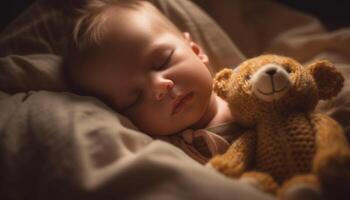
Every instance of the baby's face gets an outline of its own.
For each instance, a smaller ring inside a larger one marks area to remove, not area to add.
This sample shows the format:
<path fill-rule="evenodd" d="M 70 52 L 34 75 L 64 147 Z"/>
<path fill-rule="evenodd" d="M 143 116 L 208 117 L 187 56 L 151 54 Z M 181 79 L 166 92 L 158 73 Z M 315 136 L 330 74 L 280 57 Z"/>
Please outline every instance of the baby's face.
<path fill-rule="evenodd" d="M 188 35 L 183 35 L 162 27 L 157 22 L 155 14 L 144 12 L 125 11 L 121 10 L 117 16 L 117 20 L 113 20 L 114 29 L 108 41 L 101 49 L 100 53 L 89 60 L 86 69 L 81 74 L 80 80 L 83 86 L 107 101 L 109 105 L 126 116 L 142 131 L 151 135 L 166 135 L 175 133 L 189 127 L 204 124 L 212 114 L 215 99 L 212 92 L 212 78 L 207 66 L 209 58 L 201 51 L 200 47 L 191 41 Z"/>

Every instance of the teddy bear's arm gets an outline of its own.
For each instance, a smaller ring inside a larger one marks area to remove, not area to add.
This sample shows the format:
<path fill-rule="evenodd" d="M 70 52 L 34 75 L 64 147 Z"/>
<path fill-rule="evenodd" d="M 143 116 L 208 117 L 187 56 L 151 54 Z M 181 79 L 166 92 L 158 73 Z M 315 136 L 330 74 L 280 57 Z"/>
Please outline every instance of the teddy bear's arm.
<path fill-rule="evenodd" d="M 319 114 L 315 114 L 313 119 L 315 123 L 316 143 L 317 146 L 316 153 L 313 164 L 313 172 L 317 174 L 322 187 L 326 189 L 325 193 L 332 196 L 332 199 L 340 199 L 336 196 L 346 196 L 348 200 L 350 197 L 349 187 L 350 183 L 350 151 L 348 143 L 346 138 L 340 125 L 336 121 L 329 117 L 325 115 Z"/>
<path fill-rule="evenodd" d="M 235 140 L 224 154 L 213 157 L 209 162 L 212 167 L 224 174 L 231 177 L 238 177 L 246 170 L 252 159 L 254 155 L 255 149 L 255 140 L 256 142 L 255 135 L 256 137 L 255 131 L 251 130 L 247 130 L 239 137 Z"/>
<path fill-rule="evenodd" d="M 320 114 L 316 114 L 312 116 L 314 122 L 314 126 L 316 134 L 316 137 L 317 151 L 321 151 L 325 150 L 327 151 L 331 148 L 347 148 L 349 147 L 345 136 L 342 127 L 334 120 L 326 115 Z"/>
<path fill-rule="evenodd" d="M 325 165 L 334 165 L 329 163 L 329 160 L 341 160 L 341 157 L 344 156 L 350 152 L 348 143 L 343 131 L 342 127 L 334 120 L 326 115 L 320 114 L 311 115 L 312 120 L 314 123 L 314 127 L 316 139 L 316 154 L 314 160 L 313 166 L 313 170 L 317 173 L 321 168 L 325 168 Z"/>

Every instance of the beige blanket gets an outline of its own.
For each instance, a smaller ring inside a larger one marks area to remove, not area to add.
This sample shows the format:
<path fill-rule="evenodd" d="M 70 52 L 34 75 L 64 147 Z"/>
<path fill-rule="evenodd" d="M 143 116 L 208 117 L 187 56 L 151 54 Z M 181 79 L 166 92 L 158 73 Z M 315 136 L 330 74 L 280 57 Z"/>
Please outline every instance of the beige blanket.
<path fill-rule="evenodd" d="M 271 199 L 271 196 L 262 193 L 249 186 L 226 177 L 197 163 L 175 146 L 153 139 L 138 131 L 127 119 L 111 110 L 95 98 L 78 96 L 64 91 L 69 91 L 60 73 L 60 63 L 66 47 L 65 39 L 70 27 L 70 16 L 44 1 L 38 1 L 11 24 L 0 36 L 0 107 L 0 199 Z M 264 53 L 277 53 L 291 56 L 304 63 L 308 63 L 317 58 L 327 58 L 334 62 L 346 77 L 346 85 L 341 95 L 329 103 L 322 103 L 318 109 L 336 118 L 349 133 L 350 123 L 349 79 L 350 75 L 350 30 L 344 29 L 329 33 L 324 30 L 322 26 L 316 19 L 289 9 L 276 3 L 258 0 L 244 1 L 216 1 L 212 5 L 218 14 L 214 15 L 228 34 L 227 35 L 204 13 L 187 0 L 175 0 L 169 1 L 153 0 L 156 5 L 183 30 L 190 31 L 194 37 L 205 49 L 210 57 L 212 70 L 216 71 L 223 67 L 238 64 L 242 59 Z"/>

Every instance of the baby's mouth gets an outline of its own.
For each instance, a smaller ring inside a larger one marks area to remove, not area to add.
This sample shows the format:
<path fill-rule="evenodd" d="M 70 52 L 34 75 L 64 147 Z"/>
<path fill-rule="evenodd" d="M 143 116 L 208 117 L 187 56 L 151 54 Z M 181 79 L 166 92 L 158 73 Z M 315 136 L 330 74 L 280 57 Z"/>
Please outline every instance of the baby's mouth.
<path fill-rule="evenodd" d="M 174 115 L 180 111 L 181 111 L 181 110 L 186 103 L 192 99 L 194 94 L 193 92 L 189 92 L 189 93 L 181 95 L 180 95 L 177 97 L 175 99 L 172 104 L 172 110 L 171 115 Z"/>

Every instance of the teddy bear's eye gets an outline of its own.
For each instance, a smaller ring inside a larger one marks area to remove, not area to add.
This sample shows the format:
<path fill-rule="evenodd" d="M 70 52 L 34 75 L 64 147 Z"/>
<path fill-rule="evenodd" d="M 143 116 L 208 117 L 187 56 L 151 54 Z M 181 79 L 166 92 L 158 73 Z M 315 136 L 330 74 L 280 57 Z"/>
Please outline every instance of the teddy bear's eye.
<path fill-rule="evenodd" d="M 245 80 L 250 80 L 251 79 L 251 75 L 250 74 L 246 74 L 248 75 L 245 75 L 244 79 L 245 77 Z"/>

